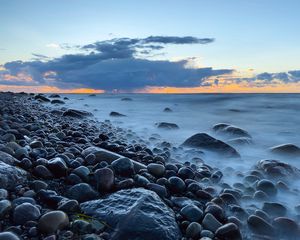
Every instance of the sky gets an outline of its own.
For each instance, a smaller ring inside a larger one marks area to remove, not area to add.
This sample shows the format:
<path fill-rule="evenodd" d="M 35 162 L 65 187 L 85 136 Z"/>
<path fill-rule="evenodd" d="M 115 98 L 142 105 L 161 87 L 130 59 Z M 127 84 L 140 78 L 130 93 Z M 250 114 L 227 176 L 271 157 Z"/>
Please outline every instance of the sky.
<path fill-rule="evenodd" d="M 185 1 L 167 0 L 138 1 L 128 0 L 110 1 L 88 0 L 0 0 L 0 90 L 44 92 L 137 92 L 160 93 L 235 92 L 300 92 L 300 34 L 298 30 L 300 21 L 300 1 L 294 0 L 205 0 L 189 0 Z"/>

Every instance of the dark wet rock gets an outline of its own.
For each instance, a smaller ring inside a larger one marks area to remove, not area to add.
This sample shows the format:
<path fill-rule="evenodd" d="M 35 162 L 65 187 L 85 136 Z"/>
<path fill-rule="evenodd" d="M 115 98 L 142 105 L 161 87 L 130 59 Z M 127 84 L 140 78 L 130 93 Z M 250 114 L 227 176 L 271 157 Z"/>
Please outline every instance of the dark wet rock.
<path fill-rule="evenodd" d="M 196 193 L 196 195 L 200 200 L 209 201 L 214 198 L 213 197 L 209 192 L 208 192 L 204 190 L 198 190 Z"/>
<path fill-rule="evenodd" d="M 167 107 L 162 111 L 167 112 L 172 112 L 172 109 L 171 109 Z"/>
<path fill-rule="evenodd" d="M 33 170 L 34 175 L 35 175 L 44 179 L 52 179 L 53 177 L 52 173 L 44 166 L 43 165 L 40 165 L 36 166 Z"/>
<path fill-rule="evenodd" d="M 0 218 L 3 219 L 6 214 L 11 210 L 12 206 L 11 202 L 9 200 L 3 199 L 5 200 L 1 200 L 0 203 Z"/>
<path fill-rule="evenodd" d="M 98 191 L 102 192 L 109 191 L 113 188 L 114 184 L 114 172 L 109 168 L 103 168 L 96 170 L 94 174 L 97 185 L 97 187 Z"/>
<path fill-rule="evenodd" d="M 38 228 L 40 232 L 48 234 L 52 234 L 56 232 L 57 230 L 61 230 L 69 226 L 69 219 L 66 213 L 65 213 L 61 211 L 50 211 L 41 216 L 41 217 L 38 222 Z"/>
<path fill-rule="evenodd" d="M 241 234 L 237 225 L 233 223 L 228 223 L 222 226 L 217 229 L 215 234 L 219 239 L 230 240 L 241 240 L 242 238 Z"/>
<path fill-rule="evenodd" d="M 83 213 L 92 216 L 99 220 L 104 221 L 111 227 L 110 230 L 111 232 L 110 239 L 114 240 L 121 239 L 137 239 L 142 238 L 145 240 L 151 239 L 164 240 L 175 240 L 181 238 L 181 234 L 175 219 L 173 211 L 166 206 L 154 192 L 139 188 L 128 190 L 122 190 L 108 196 L 107 198 L 86 202 L 80 205 Z"/>
<path fill-rule="evenodd" d="M 178 125 L 174 123 L 162 122 L 158 123 L 156 123 L 157 128 L 160 128 L 170 130 L 175 129 L 179 129 Z"/>
<path fill-rule="evenodd" d="M 127 97 L 123 98 L 122 97 L 121 101 L 132 101 L 134 99 Z"/>
<path fill-rule="evenodd" d="M 183 167 L 179 169 L 178 172 L 178 176 L 184 180 L 187 179 L 194 179 L 195 175 L 194 171 L 189 167 Z"/>
<path fill-rule="evenodd" d="M 134 180 L 137 186 L 139 187 L 143 187 L 145 188 L 150 181 L 145 177 L 138 174 L 136 176 L 135 174 Z"/>
<path fill-rule="evenodd" d="M 188 226 L 186 230 L 186 236 L 189 238 L 195 239 L 199 239 L 200 235 L 201 235 L 202 227 L 199 223 L 195 222 L 191 222 Z"/>
<path fill-rule="evenodd" d="M 57 210 L 60 210 L 64 212 L 69 213 L 77 211 L 79 208 L 79 204 L 77 200 L 72 200 L 67 199 L 63 200 L 59 202 Z"/>
<path fill-rule="evenodd" d="M 202 222 L 202 226 L 205 227 L 203 228 L 209 230 L 213 232 L 216 232 L 217 229 L 223 225 L 212 215 L 213 214 L 207 213 L 204 218 Z"/>
<path fill-rule="evenodd" d="M 8 195 L 8 191 L 6 189 L 0 188 L 0 200 L 7 199 Z"/>
<path fill-rule="evenodd" d="M 19 184 L 23 184 L 27 180 L 28 174 L 27 172 L 21 169 L 14 166 L 9 165 L 1 161 L 0 162 L 0 188 L 10 189 L 14 189 L 15 186 Z"/>
<path fill-rule="evenodd" d="M 170 177 L 168 180 L 168 188 L 171 192 L 176 193 L 181 193 L 185 191 L 186 187 L 185 183 L 181 178 L 174 176 L 175 177 Z"/>
<path fill-rule="evenodd" d="M 113 161 L 111 164 L 112 167 L 117 175 L 126 176 L 132 176 L 134 173 L 134 166 L 132 161 L 128 158 L 123 157 Z"/>
<path fill-rule="evenodd" d="M 35 206 L 29 203 L 23 203 L 19 205 L 14 209 L 13 218 L 15 223 L 18 224 L 22 225 L 27 222 L 36 220 L 40 217 L 40 213 L 39 209 Z"/>
<path fill-rule="evenodd" d="M 262 160 L 257 163 L 256 168 L 266 174 L 267 176 L 280 178 L 281 177 L 292 178 L 296 178 L 300 176 L 300 170 L 293 166 L 289 164 L 275 160 Z"/>
<path fill-rule="evenodd" d="M 89 179 L 90 169 L 85 166 L 80 166 L 78 167 L 72 171 L 72 173 L 78 175 L 82 180 L 87 182 Z"/>
<path fill-rule="evenodd" d="M 217 132 L 217 133 L 230 135 L 238 137 L 244 137 L 251 138 L 250 134 L 247 131 L 236 126 L 231 125 L 224 123 L 220 123 L 213 126 L 213 130 Z"/>
<path fill-rule="evenodd" d="M 63 114 L 63 116 L 66 116 L 76 118 L 81 118 L 79 119 L 86 117 L 91 116 L 93 115 L 89 112 L 85 111 L 81 111 L 73 109 L 70 109 L 66 110 Z"/>
<path fill-rule="evenodd" d="M 277 193 L 277 189 L 275 185 L 270 181 L 266 179 L 262 179 L 264 180 L 261 180 L 257 183 L 256 188 L 258 190 L 260 190 L 264 192 L 268 195 L 271 196 L 275 196 Z"/>
<path fill-rule="evenodd" d="M 50 101 L 47 97 L 40 95 L 36 95 L 34 98 L 37 100 L 39 100 L 43 102 L 50 102 Z"/>
<path fill-rule="evenodd" d="M 53 100 L 52 99 L 51 104 L 65 104 L 65 102 L 61 100 L 57 99 Z"/>
<path fill-rule="evenodd" d="M 221 222 L 224 221 L 225 217 L 225 213 L 223 209 L 219 206 L 215 204 L 212 204 L 208 205 L 205 209 L 205 214 L 208 213 L 212 214 L 215 218 Z"/>
<path fill-rule="evenodd" d="M 48 166 L 47 164 L 48 169 L 52 172 L 53 175 L 57 177 L 61 177 L 66 176 L 68 168 L 65 162 L 62 158 L 57 157 L 48 161 Z"/>
<path fill-rule="evenodd" d="M 29 144 L 31 148 L 42 148 L 43 147 L 43 143 L 40 141 L 35 140 L 33 141 Z"/>
<path fill-rule="evenodd" d="M 97 147 L 89 147 L 82 151 L 82 155 L 85 157 L 90 154 L 94 154 L 97 162 L 105 161 L 110 164 L 115 160 L 124 157 L 121 155 L 110 151 Z M 146 169 L 146 166 L 143 164 L 138 162 L 131 159 L 130 159 L 132 162 L 133 163 L 135 172 L 137 172 L 142 169 Z"/>
<path fill-rule="evenodd" d="M 29 197 L 17 197 L 19 198 L 15 198 L 12 202 L 12 205 L 15 207 L 24 203 L 29 203 L 33 205 L 37 204 L 36 203 L 36 202 L 33 198 Z"/>
<path fill-rule="evenodd" d="M 95 97 L 97 95 L 95 94 L 90 94 L 87 96 L 91 97 Z"/>
<path fill-rule="evenodd" d="M 201 218 L 202 220 L 203 215 L 203 211 L 196 206 L 194 205 L 187 205 L 181 209 L 180 214 L 186 219 L 191 222 L 198 222 Z"/>
<path fill-rule="evenodd" d="M 284 238 L 291 239 L 295 238 L 300 236 L 300 232 L 299 225 L 293 220 L 289 218 L 283 217 L 279 217 L 274 219 L 273 224 L 274 228 L 279 232 L 280 236 Z"/>
<path fill-rule="evenodd" d="M 281 204 L 280 203 L 272 202 L 265 202 L 263 205 L 262 210 L 267 213 L 271 216 L 277 217 L 281 217 L 285 216 L 287 212 L 287 208 Z"/>
<path fill-rule="evenodd" d="M 71 187 L 67 192 L 67 197 L 71 198 L 69 199 L 74 199 L 78 201 L 79 202 L 83 202 L 95 199 L 98 195 L 99 194 L 95 191 L 93 189 L 89 184 L 85 183 L 80 183 Z"/>
<path fill-rule="evenodd" d="M 239 153 L 232 147 L 229 145 L 225 143 L 220 140 L 216 139 L 205 133 L 198 133 L 185 140 L 182 146 L 189 147 L 204 149 L 206 150 L 218 152 L 218 153 L 223 154 L 229 157 L 240 157 Z"/>
<path fill-rule="evenodd" d="M 291 155 L 300 156 L 300 148 L 297 146 L 293 144 L 289 143 L 286 144 L 278 145 L 271 148 L 270 147 L 271 152 L 278 154 L 287 155 Z"/>
<path fill-rule="evenodd" d="M 116 112 L 112 111 L 112 113 L 111 111 L 109 115 L 112 117 L 126 117 L 126 115 Z"/>
<path fill-rule="evenodd" d="M 60 95 L 56 94 L 53 94 L 49 95 L 49 98 L 60 98 Z"/>
<path fill-rule="evenodd" d="M 20 240 L 20 238 L 15 234 L 13 232 L 5 231 L 6 232 L 1 232 L 0 235 L 0 240 Z"/>
<path fill-rule="evenodd" d="M 148 189 L 157 193 L 160 197 L 164 198 L 167 197 L 168 194 L 167 191 L 166 187 L 158 184 L 152 183 L 148 183 L 147 186 Z"/>
<path fill-rule="evenodd" d="M 252 215 L 248 218 L 247 223 L 248 221 L 248 225 L 253 232 L 259 234 L 270 236 L 274 236 L 275 235 L 275 231 L 274 227 L 267 222 L 263 219 L 257 216 L 253 215 Z"/>
<path fill-rule="evenodd" d="M 147 169 L 149 173 L 156 177 L 162 177 L 164 175 L 165 171 L 165 166 L 161 164 L 151 163 L 149 165 L 148 163 Z"/>

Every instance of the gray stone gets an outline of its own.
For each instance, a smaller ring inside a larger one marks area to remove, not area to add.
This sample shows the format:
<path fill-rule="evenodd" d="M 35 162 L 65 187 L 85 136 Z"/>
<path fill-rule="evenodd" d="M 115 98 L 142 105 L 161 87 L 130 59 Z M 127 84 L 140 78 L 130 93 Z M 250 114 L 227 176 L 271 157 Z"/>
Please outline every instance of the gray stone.
<path fill-rule="evenodd" d="M 213 232 L 216 232 L 217 229 L 223 225 L 212 215 L 213 214 L 207 213 L 204 218 L 202 222 L 202 226 L 205 227 L 203 228 L 209 230 Z"/>
<path fill-rule="evenodd" d="M 33 221 L 38 219 L 40 215 L 40 213 L 39 209 L 35 206 L 29 203 L 23 203 L 19 205 L 14 209 L 13 218 L 15 223 L 18 224 L 22 225 L 28 221 Z"/>
<path fill-rule="evenodd" d="M 79 202 L 83 202 L 88 201 L 94 199 L 98 196 L 98 193 L 95 191 L 93 189 L 89 184 L 85 183 L 80 183 L 73 186 L 67 191 L 67 195 L 69 198 L 77 200 Z"/>
<path fill-rule="evenodd" d="M 240 157 L 240 155 L 234 148 L 220 140 L 216 139 L 205 133 L 199 133 L 190 137 L 186 140 L 183 142 L 182 146 L 202 149 L 216 152 L 224 155 L 228 157 Z"/>
<path fill-rule="evenodd" d="M 69 219 L 67 215 L 64 212 L 60 211 L 51 211 L 47 213 L 43 215 L 42 215 L 38 222 L 38 228 L 40 232 L 48 234 L 52 234 L 56 232 L 57 230 L 61 230 L 69 226 Z"/>
<path fill-rule="evenodd" d="M 0 235 L 0 240 L 20 240 L 20 238 L 15 234 L 11 232 L 1 232 Z"/>
<path fill-rule="evenodd" d="M 161 164 L 151 163 L 147 165 L 147 169 L 149 173 L 156 177 L 162 177 L 164 175 L 165 169 L 164 165 Z"/>
<path fill-rule="evenodd" d="M 253 215 L 250 215 L 247 221 L 250 228 L 254 233 L 261 234 L 269 236 L 274 236 L 275 234 L 275 229 L 268 223 L 263 219 L 257 216 Z"/>
<path fill-rule="evenodd" d="M 0 161 L 1 161 L 9 165 L 15 165 L 18 161 L 18 160 L 14 158 L 14 157 L 9 154 L 5 152 L 0 151 Z"/>
<path fill-rule="evenodd" d="M 134 170 L 134 166 L 132 162 L 129 158 L 128 158 L 123 157 L 113 161 L 111 164 L 112 167 L 117 175 L 126 176 L 131 176 L 133 175 L 135 171 Z"/>
<path fill-rule="evenodd" d="M 4 188 L 9 190 L 13 190 L 14 189 L 16 185 L 22 184 L 26 182 L 28 175 L 29 174 L 25 171 L 21 169 L 14 166 L 11 166 L 5 163 L 0 161 L 0 188 Z"/>
<path fill-rule="evenodd" d="M 0 203 L 0 218 L 2 218 L 11 210 L 12 206 L 10 201 L 8 200 L 1 200 Z"/>
<path fill-rule="evenodd" d="M 186 230 L 186 236 L 189 238 L 195 239 L 199 239 L 201 233 L 202 227 L 199 223 L 195 222 L 193 222 L 189 224 Z"/>
<path fill-rule="evenodd" d="M 181 209 L 180 214 L 186 219 L 191 222 L 198 222 L 201 218 L 202 220 L 203 215 L 203 211 L 196 206 L 194 205 L 187 205 Z"/>
<path fill-rule="evenodd" d="M 121 239 L 139 239 L 150 240 L 154 239 L 159 240 L 177 240 L 181 238 L 181 234 L 175 219 L 174 212 L 161 201 L 157 194 L 151 191 L 139 188 L 127 190 L 122 190 L 112 194 L 106 198 L 92 201 L 81 204 L 81 208 L 84 213 L 102 221 L 105 221 L 110 227 L 111 232 L 110 239 L 114 240 Z"/>
<path fill-rule="evenodd" d="M 103 168 L 96 170 L 94 174 L 97 185 L 97 187 L 98 191 L 102 192 L 109 191 L 113 188 L 114 184 L 114 172 L 109 168 Z"/>

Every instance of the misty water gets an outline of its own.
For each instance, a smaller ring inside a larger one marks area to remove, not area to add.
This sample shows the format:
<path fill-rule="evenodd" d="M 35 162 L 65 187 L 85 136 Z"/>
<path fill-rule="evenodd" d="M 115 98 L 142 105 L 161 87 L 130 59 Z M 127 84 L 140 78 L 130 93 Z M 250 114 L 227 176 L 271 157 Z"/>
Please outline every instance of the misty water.
<path fill-rule="evenodd" d="M 300 94 L 201 94 L 181 95 L 125 94 L 100 94 L 95 96 L 83 95 L 66 95 L 70 100 L 66 102 L 66 107 L 84 110 L 92 112 L 99 121 L 109 120 L 115 125 L 136 132 L 139 136 L 147 141 L 154 134 L 159 134 L 162 140 L 170 142 L 174 146 L 178 146 L 186 139 L 196 133 L 205 132 L 217 138 L 226 142 L 227 138 L 212 131 L 212 125 L 219 123 L 228 123 L 239 127 L 249 132 L 253 140 L 253 144 L 241 146 L 233 145 L 241 155 L 241 159 L 224 157 L 207 152 L 203 155 L 198 156 L 207 164 L 223 171 L 223 181 L 230 184 L 243 181 L 239 176 L 239 172 L 246 173 L 253 168 L 258 161 L 264 159 L 276 159 L 300 168 L 300 158 L 279 156 L 270 152 L 269 148 L 279 144 L 290 143 L 300 146 Z M 293 194 L 279 193 L 275 200 L 282 203 L 289 208 L 289 215 L 295 218 L 294 207 L 300 203 L 299 192 L 300 181 L 295 180 L 287 183 L 294 192 Z M 167 130 L 157 129 L 156 122 L 166 122 L 175 123 L 180 127 L 176 130 Z M 186 155 L 174 154 L 170 156 L 178 161 L 184 162 L 191 159 L 186 159 Z M 126 117 L 110 117 L 109 114 L 112 110 L 126 115 Z M 172 112 L 163 112 L 166 107 L 170 108 Z M 123 98 L 131 98 L 133 101 L 122 101 Z"/>

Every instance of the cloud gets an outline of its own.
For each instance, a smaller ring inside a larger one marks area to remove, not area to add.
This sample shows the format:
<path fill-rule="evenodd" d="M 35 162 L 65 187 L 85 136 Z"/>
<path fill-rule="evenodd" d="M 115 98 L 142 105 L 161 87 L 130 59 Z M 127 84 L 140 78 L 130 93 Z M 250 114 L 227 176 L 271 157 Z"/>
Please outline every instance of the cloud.
<path fill-rule="evenodd" d="M 192 87 L 206 85 L 205 79 L 214 76 L 232 73 L 232 69 L 223 69 L 215 70 L 211 68 L 201 68 L 191 67 L 189 63 L 192 59 L 178 61 L 160 60 L 149 60 L 148 57 L 155 52 L 163 49 L 168 44 L 208 44 L 215 40 L 211 38 L 197 38 L 189 36 L 185 37 L 163 36 L 151 36 L 146 38 L 120 38 L 104 41 L 100 41 L 90 44 L 75 47 L 80 51 L 76 54 L 67 54 L 57 58 L 51 59 L 44 55 L 35 53 L 32 55 L 36 57 L 33 61 L 14 61 L 5 63 L 0 72 L 0 84 L 12 84 L 21 85 L 26 76 L 25 86 L 31 84 L 36 86 L 45 85 L 55 87 L 62 89 L 81 88 L 101 89 L 107 91 L 132 91 L 149 87 Z M 49 47 L 56 47 L 56 44 L 49 44 Z"/>
<path fill-rule="evenodd" d="M 46 47 L 50 48 L 54 48 L 55 49 L 60 48 L 60 45 L 56 43 L 48 43 L 50 44 L 46 44 Z"/>

